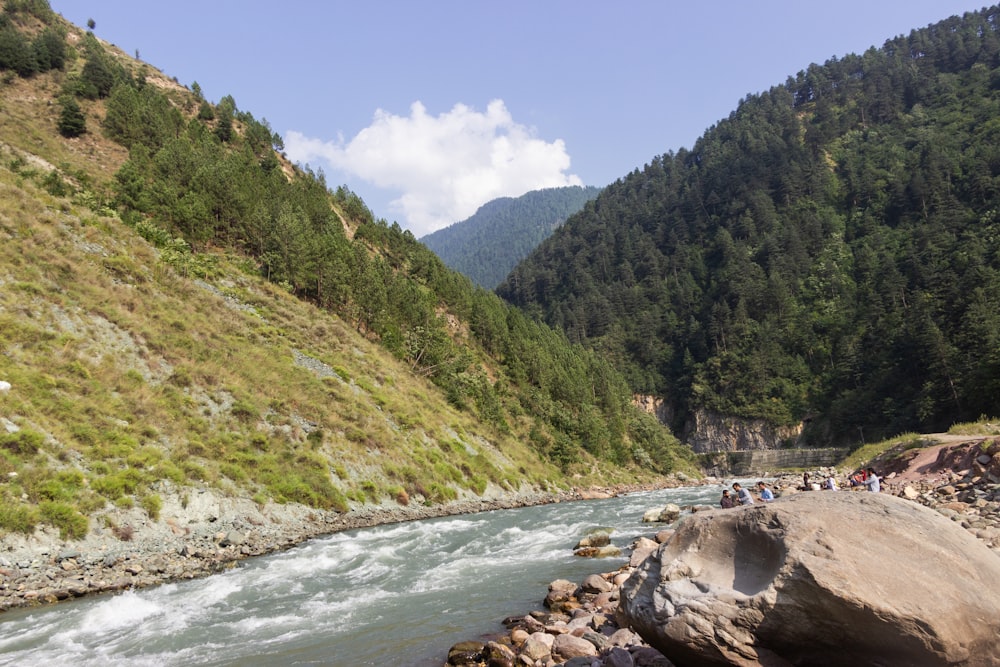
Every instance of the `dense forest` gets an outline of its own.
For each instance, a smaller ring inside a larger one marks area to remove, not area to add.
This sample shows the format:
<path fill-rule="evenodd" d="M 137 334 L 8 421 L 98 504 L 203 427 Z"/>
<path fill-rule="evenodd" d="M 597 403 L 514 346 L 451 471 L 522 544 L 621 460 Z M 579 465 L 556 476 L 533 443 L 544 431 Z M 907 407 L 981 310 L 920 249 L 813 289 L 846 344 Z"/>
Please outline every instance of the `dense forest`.
<path fill-rule="evenodd" d="M 446 265 L 468 277 L 476 284 L 487 289 L 493 289 L 504 279 L 515 265 L 524 258 L 571 215 L 582 209 L 586 202 L 595 199 L 601 188 L 593 187 L 568 186 L 529 192 L 517 198 L 507 197 L 496 199 L 486 203 L 470 218 L 422 237 L 421 241 L 441 258 Z"/>
<path fill-rule="evenodd" d="M 562 333 L 532 319 L 448 268 L 409 232 L 374 216 L 359 197 L 345 187 L 328 187 L 323 175 L 289 164 L 282 154 L 282 138 L 228 95 L 212 104 L 196 82 L 189 88 L 148 81 L 149 67 L 104 44 L 90 31 L 67 41 L 67 28 L 43 0 L 6 0 L 0 19 L 0 68 L 7 82 L 54 71 L 57 87 L 51 105 L 59 131 L 66 139 L 97 133 L 128 149 L 128 158 L 108 183 L 52 171 L 45 184 L 53 195 L 85 195 L 93 209 L 114 214 L 161 251 L 162 259 L 185 276 L 196 279 L 213 271 L 213 257 L 221 252 L 242 257 L 245 268 L 341 319 L 407 365 L 415 376 L 429 378 L 450 402 L 501 433 L 521 433 L 542 459 L 568 471 L 597 459 L 666 473 L 686 454 L 671 434 L 633 407 L 627 382 L 606 360 L 586 347 L 570 344 Z"/>
<path fill-rule="evenodd" d="M 1000 412 L 1000 8 L 994 7 L 916 30 L 863 53 L 814 64 L 766 92 L 747 96 L 728 117 L 711 127 L 691 148 L 668 152 L 607 187 L 593 204 L 569 220 L 508 276 L 497 292 L 618 365 L 636 391 L 664 396 L 682 420 L 698 408 L 786 425 L 806 421 L 806 441 L 855 443 L 905 431 L 937 431 L 955 422 Z"/>

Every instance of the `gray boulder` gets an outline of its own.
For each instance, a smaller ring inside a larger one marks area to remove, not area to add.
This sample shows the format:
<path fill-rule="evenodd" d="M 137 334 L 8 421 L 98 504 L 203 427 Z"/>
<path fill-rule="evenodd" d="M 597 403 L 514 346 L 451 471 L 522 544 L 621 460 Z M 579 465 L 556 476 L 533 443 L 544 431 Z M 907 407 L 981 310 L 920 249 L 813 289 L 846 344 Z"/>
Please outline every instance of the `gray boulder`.
<path fill-rule="evenodd" d="M 805 493 L 735 511 L 698 512 L 682 524 L 670 541 L 649 557 L 621 587 L 620 618 L 674 663 L 688 665 L 875 665 L 914 666 L 957 665 L 972 667 L 1000 664 L 1000 558 L 968 532 L 929 508 L 884 494 L 850 493 Z"/>
<path fill-rule="evenodd" d="M 661 508 L 654 508 L 646 511 L 643 515 L 642 521 L 647 523 L 658 522 L 672 523 L 679 518 L 681 511 L 680 507 L 673 503 L 669 503 Z"/>
<path fill-rule="evenodd" d="M 552 653 L 566 660 L 578 657 L 593 657 L 599 655 L 595 645 L 585 639 L 569 634 L 562 634 L 556 636 L 553 643 Z"/>

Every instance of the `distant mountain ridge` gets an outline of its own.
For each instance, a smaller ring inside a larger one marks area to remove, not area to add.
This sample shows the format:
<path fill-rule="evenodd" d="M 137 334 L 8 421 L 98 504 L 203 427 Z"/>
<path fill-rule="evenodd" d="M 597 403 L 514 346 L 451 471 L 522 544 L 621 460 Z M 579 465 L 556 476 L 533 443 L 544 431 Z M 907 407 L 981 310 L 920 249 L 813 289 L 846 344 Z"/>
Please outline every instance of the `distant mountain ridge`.
<path fill-rule="evenodd" d="M 419 240 L 437 254 L 446 265 L 468 277 L 477 284 L 487 289 L 493 289 L 506 277 L 514 266 L 525 257 L 571 215 L 581 210 L 587 202 L 596 198 L 602 189 L 594 186 L 569 186 L 531 191 L 519 197 L 505 197 L 492 200 L 483 205 L 473 216 L 425 236 Z"/>

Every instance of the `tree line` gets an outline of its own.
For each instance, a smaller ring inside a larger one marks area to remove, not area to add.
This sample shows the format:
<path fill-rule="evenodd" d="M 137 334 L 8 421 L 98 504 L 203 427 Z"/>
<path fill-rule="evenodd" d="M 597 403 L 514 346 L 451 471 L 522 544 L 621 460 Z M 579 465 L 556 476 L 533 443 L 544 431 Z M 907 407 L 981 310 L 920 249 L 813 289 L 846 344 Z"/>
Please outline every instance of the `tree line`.
<path fill-rule="evenodd" d="M 634 391 L 665 396 L 681 422 L 695 410 L 704 409 L 781 424 L 806 423 L 805 441 L 850 443 L 904 432 L 945 430 L 952 423 L 1000 413 L 1000 217 L 1000 44 L 997 6 L 946 20 L 885 42 L 882 47 L 812 65 L 762 94 L 747 95 L 730 115 L 710 128 L 691 148 L 665 153 L 607 187 L 592 205 L 569 220 L 509 275 L 497 292 L 562 331 L 572 340 L 605 355 L 625 372 Z"/>

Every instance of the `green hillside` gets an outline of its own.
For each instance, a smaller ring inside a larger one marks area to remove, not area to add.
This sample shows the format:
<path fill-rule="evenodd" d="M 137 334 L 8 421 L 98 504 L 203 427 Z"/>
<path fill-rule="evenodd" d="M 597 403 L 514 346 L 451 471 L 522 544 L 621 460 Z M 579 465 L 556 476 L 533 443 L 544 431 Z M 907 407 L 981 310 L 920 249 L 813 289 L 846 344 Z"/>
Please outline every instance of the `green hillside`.
<path fill-rule="evenodd" d="M 579 211 L 599 194 L 601 188 L 593 187 L 568 186 L 529 192 L 517 198 L 507 197 L 496 199 L 486 203 L 471 217 L 425 236 L 419 240 L 438 255 L 446 265 L 468 277 L 476 284 L 487 289 L 493 289 L 504 279 L 517 263 L 523 259 L 571 215 Z"/>
<path fill-rule="evenodd" d="M 997 6 L 895 37 L 879 48 L 813 65 L 766 92 L 745 97 L 730 116 L 709 129 L 691 148 L 668 152 L 607 187 L 592 206 L 572 218 L 515 270 L 497 292 L 625 369 L 634 390 L 666 397 L 681 422 L 699 408 L 786 425 L 805 421 L 807 441 L 853 443 L 907 431 L 940 431 L 952 423 L 1000 413 L 1000 44 Z"/>
<path fill-rule="evenodd" d="M 229 96 L 210 103 L 195 83 L 190 90 L 53 14 L 45 0 L 6 0 L 0 21 L 0 389 L 0 530 L 29 532 L 40 522 L 54 524 L 69 538 L 87 530 L 87 517 L 107 507 L 140 505 L 155 518 L 162 488 L 206 486 L 265 502 L 294 502 L 341 510 L 362 502 L 435 503 L 486 492 L 637 481 L 687 465 L 685 452 L 664 428 L 632 407 L 627 383 L 604 359 L 530 319 L 446 267 L 409 233 L 376 218 L 357 196 L 287 162 L 277 135 Z"/>

